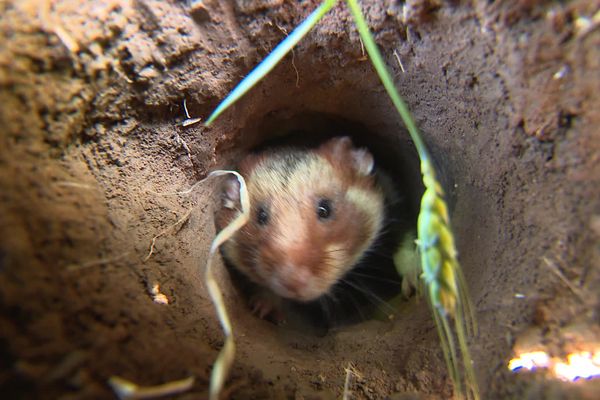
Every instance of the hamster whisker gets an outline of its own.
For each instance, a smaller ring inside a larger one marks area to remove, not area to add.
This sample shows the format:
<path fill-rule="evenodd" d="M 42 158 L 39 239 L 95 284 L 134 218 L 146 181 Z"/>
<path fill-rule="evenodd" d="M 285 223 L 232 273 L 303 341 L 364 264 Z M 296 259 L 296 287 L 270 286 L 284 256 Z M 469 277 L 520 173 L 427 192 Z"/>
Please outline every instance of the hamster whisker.
<path fill-rule="evenodd" d="M 370 302 L 375 306 L 380 306 L 380 305 L 384 306 L 391 312 L 397 311 L 387 302 L 377 295 L 371 291 L 363 287 L 357 283 L 353 283 L 345 278 L 342 282 L 350 286 L 360 292 L 366 295 Z"/>
<path fill-rule="evenodd" d="M 353 275 L 363 277 L 371 280 L 375 280 L 385 282 L 393 283 L 397 284 L 401 284 L 401 281 L 399 280 L 392 279 L 380 277 L 380 276 L 361 273 L 355 271 L 351 271 L 350 270 L 349 275 Z"/>
<path fill-rule="evenodd" d="M 327 321 L 330 321 L 332 318 L 332 307 L 331 302 L 332 302 L 336 301 L 328 296 L 330 295 L 326 293 L 326 294 L 320 297 L 318 301 L 320 307 Z"/>
<path fill-rule="evenodd" d="M 341 293 L 334 293 L 339 291 L 339 286 L 335 286 L 331 292 L 327 293 L 322 296 L 322 308 L 324 315 L 327 319 L 327 323 L 335 325 L 343 323 L 347 311 L 344 311 L 344 305 L 347 305 L 347 295 L 344 301 L 337 297 Z M 357 310 L 362 320 L 365 320 L 360 309 L 352 299 L 350 299 L 352 302 L 351 306 Z"/>
<path fill-rule="evenodd" d="M 374 247 L 365 251 L 364 256 L 366 259 L 366 256 L 373 255 L 379 256 L 384 258 L 386 259 L 390 259 L 394 258 L 387 252 L 383 252 L 379 250 L 375 247 Z"/>
<path fill-rule="evenodd" d="M 355 301 L 355 297 L 352 293 L 348 293 L 347 291 L 348 296 L 347 297 L 353 307 L 357 312 L 359 316 L 361 321 L 364 321 L 368 319 L 366 315 L 363 312 L 363 307 L 360 306 L 360 302 Z"/>
<path fill-rule="evenodd" d="M 392 231 L 391 229 L 391 225 L 386 225 L 381 228 L 381 229 L 377 234 L 374 239 L 373 242 L 375 244 L 379 243 L 379 241 L 386 237 Z"/>
<path fill-rule="evenodd" d="M 373 240 L 373 243 L 377 243 L 381 238 L 386 236 L 386 235 L 390 230 L 389 226 L 385 225 L 377 232 L 377 233 Z"/>
<path fill-rule="evenodd" d="M 387 205 L 392 207 L 397 206 L 403 203 L 404 202 L 403 199 L 397 199 L 391 200 L 391 199 L 387 201 L 386 204 Z"/>
<path fill-rule="evenodd" d="M 339 299 L 336 295 L 333 290 L 329 292 L 327 292 L 320 298 L 323 298 L 335 304 L 339 303 Z"/>
<path fill-rule="evenodd" d="M 400 222 L 406 222 L 406 218 L 400 218 L 396 216 L 392 215 L 387 215 L 385 220 L 387 224 L 391 223 Z"/>

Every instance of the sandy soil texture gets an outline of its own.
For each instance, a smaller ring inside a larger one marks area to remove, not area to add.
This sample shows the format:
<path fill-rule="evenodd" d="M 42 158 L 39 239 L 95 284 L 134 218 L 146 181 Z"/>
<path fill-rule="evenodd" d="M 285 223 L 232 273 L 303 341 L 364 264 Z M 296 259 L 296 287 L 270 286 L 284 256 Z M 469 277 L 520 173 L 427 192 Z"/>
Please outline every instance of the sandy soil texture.
<path fill-rule="evenodd" d="M 0 0 L 0 392 L 8 398 L 114 398 L 106 380 L 114 374 L 148 386 L 195 375 L 195 387 L 177 398 L 207 398 L 209 372 L 224 339 L 200 275 L 214 234 L 215 184 L 208 182 L 190 196 L 164 195 L 187 188 L 214 169 L 233 165 L 244 153 L 265 140 L 294 129 L 318 131 L 351 130 L 395 171 L 413 205 L 418 201 L 418 166 L 411 142 L 365 55 L 347 8 L 341 2 L 263 82 L 208 129 L 199 123 L 183 127 L 185 101 L 191 117 L 204 118 L 242 77 L 318 5 L 319 1 L 263 0 L 193 1 L 125 0 L 83 1 Z M 470 345 L 484 399 L 591 398 L 598 383 L 563 384 L 544 374 L 515 375 L 506 368 L 515 348 L 537 346 L 559 355 L 587 343 L 600 342 L 600 32 L 597 1 L 503 1 L 363 0 L 367 20 L 433 155 L 446 188 L 461 259 L 481 329 Z M 409 301 L 389 321 L 371 320 L 319 336 L 279 327 L 253 316 L 230 283 L 226 271 L 217 268 L 236 331 L 238 354 L 225 394 L 231 399 L 341 399 L 346 369 L 350 362 L 360 374 L 351 381 L 352 399 L 449 399 L 452 391 L 426 301 Z M 152 289 L 158 283 L 169 304 L 153 302 Z"/>

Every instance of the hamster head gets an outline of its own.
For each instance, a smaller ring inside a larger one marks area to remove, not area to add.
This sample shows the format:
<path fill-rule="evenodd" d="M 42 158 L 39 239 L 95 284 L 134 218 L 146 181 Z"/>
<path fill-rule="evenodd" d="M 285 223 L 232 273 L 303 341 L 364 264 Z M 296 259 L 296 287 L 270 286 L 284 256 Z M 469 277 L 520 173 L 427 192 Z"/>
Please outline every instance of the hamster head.
<path fill-rule="evenodd" d="M 239 170 L 246 180 L 251 206 L 250 220 L 237 234 L 224 244 L 223 251 L 229 262 L 251 280 L 283 297 L 304 302 L 314 300 L 327 293 L 338 280 L 357 263 L 372 244 L 382 228 L 384 215 L 384 195 L 373 174 L 373 157 L 368 150 L 354 147 L 349 137 L 339 137 L 330 140 L 314 150 L 298 150 L 284 149 L 249 155 L 240 163 Z M 217 215 L 217 225 L 223 227 L 238 213 L 234 206 L 239 203 L 239 185 L 235 179 L 227 180 L 223 193 L 224 206 Z"/>

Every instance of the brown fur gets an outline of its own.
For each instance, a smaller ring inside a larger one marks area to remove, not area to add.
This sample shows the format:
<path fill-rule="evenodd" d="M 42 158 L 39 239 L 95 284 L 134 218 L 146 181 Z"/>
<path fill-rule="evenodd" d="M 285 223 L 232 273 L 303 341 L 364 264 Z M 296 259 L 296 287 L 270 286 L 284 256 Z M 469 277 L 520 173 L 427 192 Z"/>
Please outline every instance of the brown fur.
<path fill-rule="evenodd" d="M 282 149 L 249 155 L 240 163 L 239 170 L 246 180 L 251 202 L 251 214 L 249 223 L 224 245 L 224 254 L 230 263 L 257 284 L 269 288 L 280 296 L 301 301 L 313 300 L 328 292 L 333 285 L 356 264 L 373 242 L 382 226 L 384 197 L 382 190 L 376 185 L 375 178 L 371 172 L 373 162 L 371 154 L 367 150 L 354 148 L 349 138 L 334 138 L 313 151 Z M 329 199 L 333 206 L 331 217 L 323 220 L 318 218 L 317 208 L 321 198 Z M 232 219 L 236 211 L 224 208 L 217 214 L 217 224 L 221 229 Z M 260 225 L 257 219 L 260 205 L 268 211 L 269 219 L 265 225 Z"/>

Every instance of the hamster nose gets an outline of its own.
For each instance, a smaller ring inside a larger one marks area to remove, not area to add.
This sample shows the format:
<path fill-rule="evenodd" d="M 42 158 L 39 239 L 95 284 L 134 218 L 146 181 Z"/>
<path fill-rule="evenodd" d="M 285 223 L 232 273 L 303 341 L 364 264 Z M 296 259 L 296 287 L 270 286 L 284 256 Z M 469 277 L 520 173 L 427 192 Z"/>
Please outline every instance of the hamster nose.
<path fill-rule="evenodd" d="M 310 271 L 305 267 L 287 264 L 282 267 L 281 271 L 282 283 L 285 288 L 291 292 L 296 294 L 302 290 L 308 283 L 310 278 Z"/>

